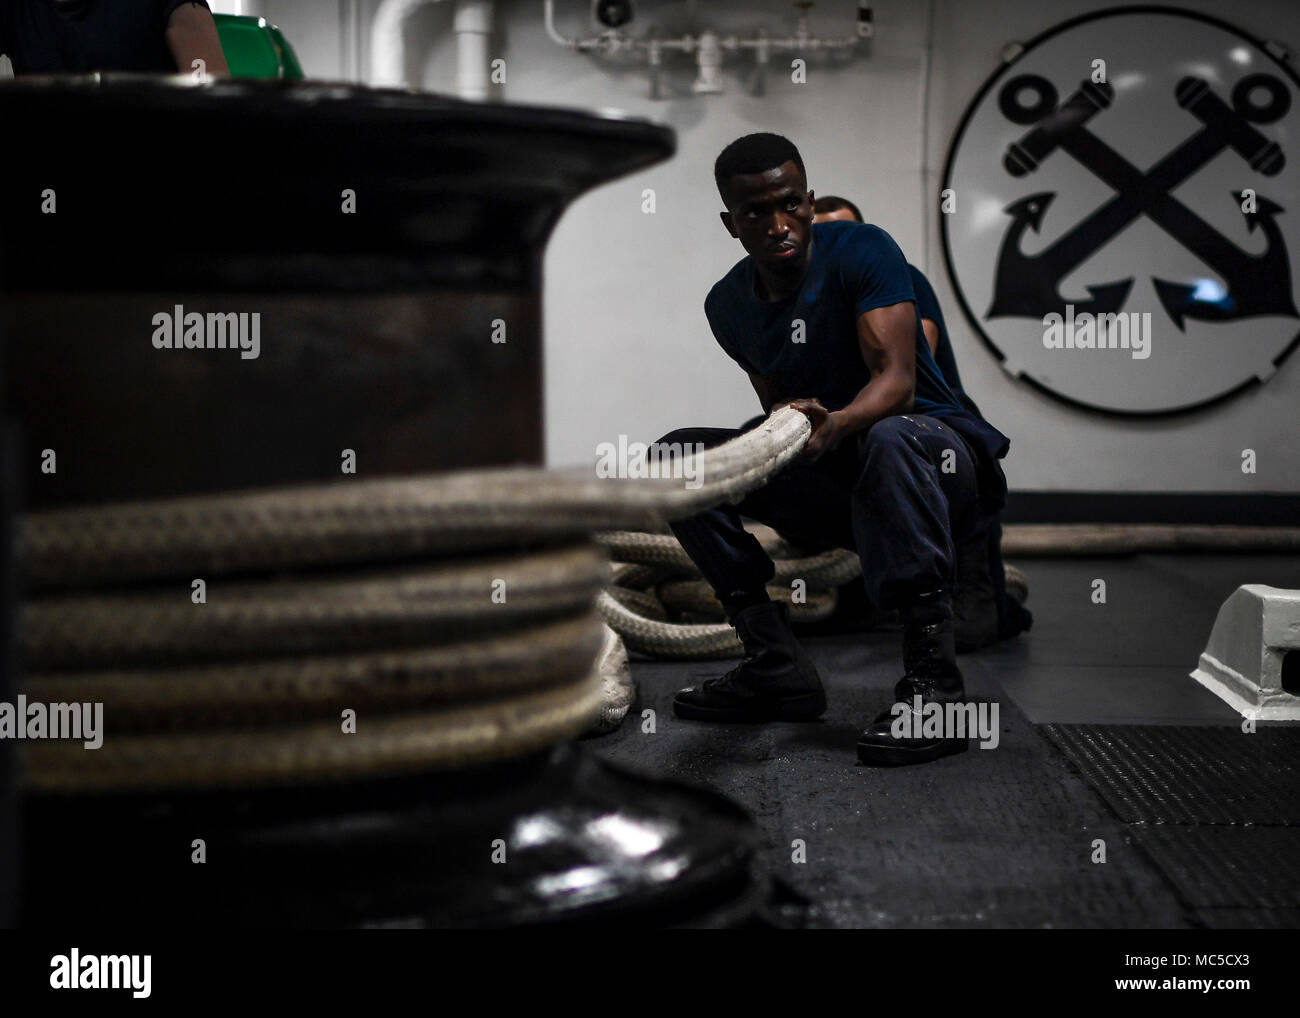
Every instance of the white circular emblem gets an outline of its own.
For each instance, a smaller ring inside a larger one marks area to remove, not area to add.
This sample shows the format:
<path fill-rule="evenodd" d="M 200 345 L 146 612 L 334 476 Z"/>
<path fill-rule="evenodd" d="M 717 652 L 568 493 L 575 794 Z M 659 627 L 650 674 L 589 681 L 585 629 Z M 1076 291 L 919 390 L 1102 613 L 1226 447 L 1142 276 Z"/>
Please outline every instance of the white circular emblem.
<path fill-rule="evenodd" d="M 1183 410 L 1217 400 L 1270 377 L 1300 340 L 1300 95 L 1300 78 L 1255 40 L 1224 22 L 1165 8 L 1128 8 L 1073 19 L 1039 36 L 984 84 L 959 126 L 945 169 L 942 232 L 947 265 L 966 315 L 1012 373 L 1069 402 L 1116 413 L 1147 414 Z"/>

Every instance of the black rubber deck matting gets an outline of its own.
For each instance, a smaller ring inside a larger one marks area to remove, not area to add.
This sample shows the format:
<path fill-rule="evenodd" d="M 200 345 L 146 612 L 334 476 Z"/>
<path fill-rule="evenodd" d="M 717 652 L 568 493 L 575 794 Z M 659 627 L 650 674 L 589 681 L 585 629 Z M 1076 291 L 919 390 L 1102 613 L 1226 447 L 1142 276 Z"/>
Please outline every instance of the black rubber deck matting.
<path fill-rule="evenodd" d="M 1254 908 L 1300 911 L 1300 875 L 1295 862 L 1300 859 L 1300 827 L 1144 825 L 1134 828 L 1134 835 L 1176 887 L 1183 899 L 1197 909 L 1234 909 L 1249 903 Z"/>
<path fill-rule="evenodd" d="M 1256 824 L 1274 826 L 1300 826 L 1300 727 L 1261 727 L 1249 734 L 1237 727 L 1049 725 L 1041 729 L 1097 790 L 1120 819 L 1128 823 L 1212 825 Z"/>
<path fill-rule="evenodd" d="M 890 704 L 899 673 L 899 633 L 872 633 L 815 638 L 806 644 L 827 688 L 829 708 L 820 724 L 721 725 L 679 720 L 672 712 L 675 691 L 730 668 L 735 662 L 633 662 L 641 698 L 619 730 L 590 744 L 596 753 L 646 773 L 670 775 L 715 788 L 752 812 L 765 836 L 761 857 L 769 872 L 810 902 L 806 925 L 812 928 L 1162 928 L 1194 925 L 1172 885 L 1125 827 L 1008 698 L 1000 701 L 997 748 L 978 749 L 921 766 L 879 769 L 858 764 L 854 746 L 863 725 Z M 997 700 L 996 668 L 970 672 L 967 689 L 976 700 Z M 1091 861 L 1096 838 L 1106 841 L 1107 865 Z"/>
<path fill-rule="evenodd" d="M 1300 909 L 1197 909 L 1190 914 L 1199 926 L 1212 929 L 1240 929 L 1244 928 L 1259 929 L 1293 930 L 1300 929 Z"/>
<path fill-rule="evenodd" d="M 1103 798 L 1172 885 L 1198 925 L 1214 928 L 1294 928 L 1300 915 L 1300 781 L 1300 727 L 1268 727 L 1249 733 L 1235 727 L 1046 725 L 1041 728 Z"/>

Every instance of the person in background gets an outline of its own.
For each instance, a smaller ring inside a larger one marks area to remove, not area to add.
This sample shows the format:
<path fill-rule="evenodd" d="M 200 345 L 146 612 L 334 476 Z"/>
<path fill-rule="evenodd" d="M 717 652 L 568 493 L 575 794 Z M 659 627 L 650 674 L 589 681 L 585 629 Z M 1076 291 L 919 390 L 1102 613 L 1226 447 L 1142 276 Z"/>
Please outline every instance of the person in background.
<path fill-rule="evenodd" d="M 189 73 L 201 68 L 207 76 L 225 76 L 229 73 L 212 15 L 205 0 L 3 0 L 0 4 L 0 51 L 9 57 L 16 77 L 31 74 L 67 74 L 99 71 Z"/>
<path fill-rule="evenodd" d="M 1001 517 L 999 513 L 988 521 L 987 566 L 967 555 L 959 562 L 956 613 L 958 617 L 958 650 L 975 649 L 1029 630 L 1032 625 L 1032 614 L 1015 598 L 1008 594 L 1001 551 Z M 908 267 L 927 344 L 948 386 L 966 410 L 982 418 L 979 408 L 964 390 L 942 313 L 933 288 L 923 273 L 909 262 Z M 837 221 L 864 223 L 861 211 L 848 199 L 832 195 L 817 198 L 814 203 L 814 223 Z M 996 639 L 989 630 L 989 621 L 981 618 L 982 587 L 990 583 L 997 608 Z"/>

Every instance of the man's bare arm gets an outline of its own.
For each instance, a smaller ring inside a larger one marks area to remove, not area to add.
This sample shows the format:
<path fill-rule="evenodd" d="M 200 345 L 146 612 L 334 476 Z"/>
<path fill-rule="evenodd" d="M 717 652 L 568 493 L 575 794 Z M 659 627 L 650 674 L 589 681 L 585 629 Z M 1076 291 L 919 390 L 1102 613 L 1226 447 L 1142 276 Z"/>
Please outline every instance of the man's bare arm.
<path fill-rule="evenodd" d="M 208 8 L 195 3 L 186 3 L 175 9 L 171 14 L 165 33 L 166 42 L 180 73 L 191 73 L 194 69 L 193 64 L 194 60 L 202 60 L 205 75 L 213 77 L 229 75 L 229 71 L 220 42 L 213 17 Z"/>
<path fill-rule="evenodd" d="M 882 418 L 910 411 L 913 405 L 915 389 L 915 305 L 910 301 L 868 311 L 859 316 L 857 324 L 860 351 L 865 362 L 872 371 L 872 377 L 850 404 L 838 412 L 849 433 L 865 430 Z"/>
<path fill-rule="evenodd" d="M 803 454 L 814 460 L 834 448 L 847 436 L 866 429 L 882 418 L 910 411 L 913 405 L 915 386 L 915 310 L 912 301 L 866 311 L 859 316 L 857 324 L 860 351 L 873 376 L 846 407 L 837 411 L 828 411 L 815 399 L 794 400 L 791 405 L 809 416 L 813 431 Z"/>

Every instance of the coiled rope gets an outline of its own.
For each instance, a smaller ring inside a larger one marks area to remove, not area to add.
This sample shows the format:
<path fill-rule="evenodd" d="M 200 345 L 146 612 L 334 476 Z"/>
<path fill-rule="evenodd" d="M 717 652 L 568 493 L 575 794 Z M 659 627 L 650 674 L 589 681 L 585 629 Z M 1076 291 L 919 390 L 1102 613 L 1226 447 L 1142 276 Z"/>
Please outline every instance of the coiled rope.
<path fill-rule="evenodd" d="M 681 545 L 672 535 L 621 531 L 601 533 L 598 538 L 616 564 L 611 586 L 597 602 L 606 623 L 622 637 L 628 649 L 651 656 L 673 658 L 717 658 L 737 656 L 743 649 L 733 628 L 725 621 L 725 611 Z M 850 551 L 836 550 L 805 556 L 765 527 L 755 534 L 775 563 L 775 574 L 767 589 L 770 597 L 789 603 L 794 620 L 817 621 L 831 616 L 838 602 L 838 587 L 860 575 L 860 559 Z"/>
<path fill-rule="evenodd" d="M 69 741 L 25 742 L 26 787 L 40 793 L 244 786 L 455 767 L 514 756 L 579 733 L 593 723 L 616 726 L 633 698 L 624 648 L 660 657 L 733 657 L 742 649 L 719 604 L 665 524 L 757 488 L 799 453 L 811 430 L 803 414 L 787 407 L 741 437 L 696 455 L 680 477 L 600 481 L 577 471 L 485 470 L 43 511 L 21 520 L 19 548 L 29 598 L 20 608 L 19 633 L 27 698 L 44 703 L 104 703 L 110 737 L 93 752 Z M 859 575 L 858 557 L 844 550 L 804 555 L 769 530 L 756 534 L 777 564 L 769 594 L 790 602 L 795 618 L 823 619 L 835 609 L 837 587 Z M 1026 527 L 1025 554 L 1043 553 L 1044 540 Z M 1023 576 L 1008 568 L 1009 587 L 1023 586 Z M 1167 543 L 1168 534 L 1152 532 L 1140 539 Z M 200 579 L 205 596 L 191 596 Z"/>
<path fill-rule="evenodd" d="M 595 666 L 619 656 L 593 609 L 620 622 L 633 646 L 645 621 L 602 590 L 611 571 L 593 532 L 661 531 L 667 523 L 728 499 L 737 500 L 783 467 L 805 444 L 811 427 L 802 413 L 786 408 L 730 443 L 699 453 L 681 479 L 601 480 L 571 472 L 522 469 L 468 471 L 423 478 L 388 479 L 37 512 L 20 521 L 19 550 L 29 596 L 19 610 L 18 635 L 24 667 L 20 688 L 33 702 L 103 702 L 105 737 L 99 750 L 66 739 L 23 742 L 24 785 L 37 794 L 270 785 L 455 767 L 518 755 L 582 732 L 607 702 Z M 835 563 L 822 562 L 827 577 L 837 576 Z"/>

